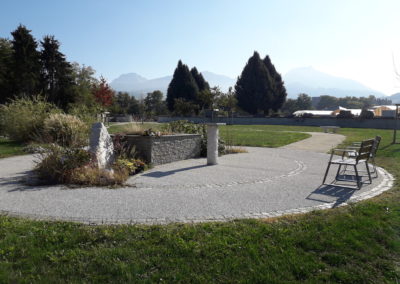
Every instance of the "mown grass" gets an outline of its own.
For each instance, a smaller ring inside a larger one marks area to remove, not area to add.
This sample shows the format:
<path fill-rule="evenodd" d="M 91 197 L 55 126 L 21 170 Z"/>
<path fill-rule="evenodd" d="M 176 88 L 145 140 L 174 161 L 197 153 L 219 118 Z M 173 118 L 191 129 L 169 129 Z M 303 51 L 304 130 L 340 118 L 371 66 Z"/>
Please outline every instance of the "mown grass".
<path fill-rule="evenodd" d="M 264 220 L 242 220 L 226 223 L 209 223 L 193 225 L 174 224 L 165 226 L 90 226 L 61 222 L 43 222 L 0 216 L 0 283 L 87 283 L 108 282 L 113 283 L 136 282 L 197 283 L 217 282 L 224 283 L 398 283 L 400 278 L 400 185 L 397 180 L 393 189 L 371 200 L 336 209 L 309 213 L 304 215 Z M 383 137 L 381 149 L 378 153 L 378 163 L 396 176 L 400 177 L 400 166 L 399 159 L 400 145 L 390 145 L 391 132 L 386 130 L 354 129 L 340 129 L 347 137 L 346 143 L 379 135 Z"/>
<path fill-rule="evenodd" d="M 292 127 L 282 132 L 282 128 L 274 127 L 261 126 L 237 125 L 228 125 L 220 127 L 220 135 L 229 145 L 248 146 L 270 147 L 272 148 L 279 147 L 302 140 L 310 137 L 312 135 L 305 133 L 295 132 L 291 132 Z M 304 131 L 306 130 L 297 130 L 300 131 Z M 316 130 L 313 127 L 312 130 Z"/>
<path fill-rule="evenodd" d="M 5 138 L 0 138 L 0 158 L 10 157 L 10 156 L 26 154 L 26 153 L 23 152 L 23 147 L 25 146 L 21 144 L 13 141 L 11 141 Z"/>

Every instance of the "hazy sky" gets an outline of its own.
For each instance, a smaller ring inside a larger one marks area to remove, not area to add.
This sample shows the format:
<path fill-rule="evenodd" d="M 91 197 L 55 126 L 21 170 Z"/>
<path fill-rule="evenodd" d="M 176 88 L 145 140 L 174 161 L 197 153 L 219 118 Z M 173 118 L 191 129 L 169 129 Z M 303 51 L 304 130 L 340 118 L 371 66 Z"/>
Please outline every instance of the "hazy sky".
<path fill-rule="evenodd" d="M 370 87 L 388 94 L 400 92 L 400 81 L 395 79 L 393 56 L 400 72 L 400 0 L 274 0 L 242 0 L 143 0 L 139 1 L 129 0 L 50 0 L 1 0 L 0 21 L 0 37 L 11 37 L 10 33 L 21 23 L 31 30 L 36 39 L 40 39 L 46 34 L 54 35 L 61 43 L 61 51 L 66 54 L 68 60 L 91 66 L 110 81 L 123 73 L 135 72 L 148 78 L 153 78 L 172 74 L 179 59 L 190 66 L 195 66 L 200 70 L 206 70 L 236 78 L 255 49 L 263 56 L 269 54 L 278 71 L 284 74 L 292 68 L 310 66 L 328 73 L 357 80 Z"/>

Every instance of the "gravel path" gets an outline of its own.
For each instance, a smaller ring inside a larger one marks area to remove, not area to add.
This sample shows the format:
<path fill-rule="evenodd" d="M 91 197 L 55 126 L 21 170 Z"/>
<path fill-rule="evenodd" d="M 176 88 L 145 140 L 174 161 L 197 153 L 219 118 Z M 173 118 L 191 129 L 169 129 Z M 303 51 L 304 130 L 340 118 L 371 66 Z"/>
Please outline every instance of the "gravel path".
<path fill-rule="evenodd" d="M 94 188 L 83 188 L 73 189 L 63 186 L 49 186 L 31 187 L 20 181 L 29 178 L 29 172 L 33 166 L 33 156 L 19 156 L 0 160 L 0 211 L 6 214 L 22 216 L 39 219 L 64 220 L 95 224 L 139 223 L 144 224 L 162 224 L 174 222 L 197 222 L 227 220 L 242 218 L 263 218 L 282 215 L 306 212 L 317 209 L 336 207 L 347 203 L 372 197 L 391 187 L 393 178 L 381 168 L 379 178 L 375 179 L 372 185 L 364 185 L 361 190 L 353 190 L 344 188 L 320 185 L 329 156 L 329 154 L 286 148 L 277 149 L 248 147 L 248 153 L 227 155 L 220 158 L 220 164 L 215 166 L 205 166 L 207 159 L 193 159 L 162 165 L 128 180 L 128 186 L 120 189 Z"/>

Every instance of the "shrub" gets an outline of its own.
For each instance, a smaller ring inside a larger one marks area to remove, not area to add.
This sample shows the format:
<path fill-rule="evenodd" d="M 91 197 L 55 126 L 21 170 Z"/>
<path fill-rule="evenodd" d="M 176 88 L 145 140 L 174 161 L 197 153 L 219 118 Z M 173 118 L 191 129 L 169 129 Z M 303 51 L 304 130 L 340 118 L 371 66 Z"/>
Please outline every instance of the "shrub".
<path fill-rule="evenodd" d="M 129 175 L 134 175 L 139 173 L 145 170 L 146 168 L 146 164 L 142 161 L 139 159 L 118 159 L 115 163 L 113 167 L 116 170 L 120 169 L 124 169 L 128 171 Z"/>
<path fill-rule="evenodd" d="M 98 169 L 95 165 L 91 153 L 85 150 L 77 148 L 65 148 L 58 145 L 51 145 L 46 152 L 41 154 L 41 159 L 36 166 L 35 170 L 40 180 L 40 182 L 48 184 L 62 184 L 96 186 L 108 186 L 121 185 L 125 182 L 129 175 L 128 169 L 121 167 L 116 167 L 112 170 L 102 169 Z"/>
<path fill-rule="evenodd" d="M 85 123 L 75 116 L 60 113 L 58 114 L 52 114 L 44 120 L 44 124 L 43 128 L 42 135 L 44 141 L 50 143 L 56 143 L 61 146 L 66 147 L 81 147 L 87 145 L 88 141 L 89 129 Z"/>
<path fill-rule="evenodd" d="M 352 111 L 343 110 L 342 109 L 336 117 L 339 119 L 349 119 L 354 118 L 354 115 L 350 112 Z"/>
<path fill-rule="evenodd" d="M 361 114 L 360 112 L 360 117 L 358 118 L 363 119 L 373 119 L 374 117 L 374 112 L 366 109 L 362 109 Z"/>
<path fill-rule="evenodd" d="M 59 113 L 62 111 L 54 105 L 45 101 L 42 97 L 37 96 L 32 98 L 22 98 L 16 99 L 7 104 L 0 106 L 0 121 L 1 125 L 0 127 L 3 133 L 11 139 L 20 142 L 24 142 L 36 140 L 38 134 L 40 134 L 42 130 L 44 121 L 50 114 Z"/>
<path fill-rule="evenodd" d="M 90 163 L 91 159 L 91 154 L 87 151 L 80 149 L 76 149 L 64 148 L 57 145 L 50 145 L 45 153 L 41 153 L 40 160 L 36 165 L 35 170 L 40 180 L 46 183 L 52 184 L 63 183 L 68 183 L 69 181 L 72 170 L 79 168 Z"/>

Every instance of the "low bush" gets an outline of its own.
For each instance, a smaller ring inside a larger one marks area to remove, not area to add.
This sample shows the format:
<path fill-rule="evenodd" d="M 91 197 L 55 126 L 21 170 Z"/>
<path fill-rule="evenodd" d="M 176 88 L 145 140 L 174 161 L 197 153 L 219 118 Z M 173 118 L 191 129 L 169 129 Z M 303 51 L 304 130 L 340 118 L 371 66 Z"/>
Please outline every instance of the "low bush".
<path fill-rule="evenodd" d="M 354 115 L 350 112 L 352 111 L 342 110 L 341 110 L 337 116 L 336 117 L 336 118 L 341 119 L 350 119 L 354 118 Z"/>
<path fill-rule="evenodd" d="M 134 175 L 144 171 L 147 167 L 145 163 L 141 160 L 139 159 L 117 159 L 113 167 L 115 170 L 122 169 L 126 170 L 127 171 L 129 175 Z"/>
<path fill-rule="evenodd" d="M 56 143 L 61 146 L 66 147 L 79 147 L 86 146 L 88 143 L 89 129 L 88 125 L 75 116 L 61 113 L 52 114 L 44 120 L 42 135 L 44 142 L 51 143 Z"/>
<path fill-rule="evenodd" d="M 56 106 L 50 103 L 46 102 L 44 98 L 38 96 L 31 98 L 22 98 L 16 99 L 4 105 L 0 106 L 0 121 L 1 125 L 0 128 L 3 134 L 13 140 L 19 142 L 26 142 L 36 140 L 38 135 L 42 132 L 44 121 L 49 115 L 62 112 Z"/>

